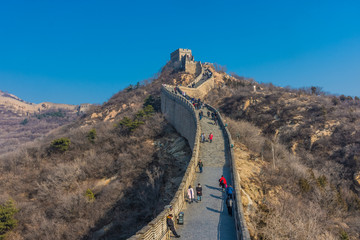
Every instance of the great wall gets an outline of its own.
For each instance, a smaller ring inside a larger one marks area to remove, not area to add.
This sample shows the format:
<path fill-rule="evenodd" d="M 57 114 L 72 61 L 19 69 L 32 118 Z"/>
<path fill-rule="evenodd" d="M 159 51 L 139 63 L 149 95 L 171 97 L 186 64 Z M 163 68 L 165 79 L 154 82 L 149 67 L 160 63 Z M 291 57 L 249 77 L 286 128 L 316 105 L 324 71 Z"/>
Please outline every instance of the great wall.
<path fill-rule="evenodd" d="M 200 120 L 198 116 L 198 111 L 188 99 L 179 93 L 184 92 L 190 96 L 203 98 L 215 85 L 213 75 L 206 79 L 202 79 L 206 67 L 199 62 L 194 62 L 190 49 L 179 49 L 171 54 L 171 60 L 176 68 L 198 75 L 190 85 L 197 87 L 188 87 L 163 85 L 161 91 L 161 110 L 165 117 L 188 142 L 192 150 L 192 156 L 180 185 L 169 206 L 162 211 L 158 216 L 129 239 L 134 240 L 138 239 L 159 240 L 170 239 L 170 232 L 166 224 L 166 218 L 170 213 L 177 217 L 180 212 L 185 212 L 185 225 L 177 225 L 177 230 L 182 239 L 234 239 L 249 240 L 250 238 L 244 218 L 241 197 L 240 177 L 235 167 L 232 138 L 218 110 L 209 105 L 205 105 L 207 109 L 217 114 L 219 126 L 214 125 L 206 117 Z M 223 209 L 225 205 L 223 195 L 216 186 L 217 180 L 223 174 L 232 184 L 235 192 L 234 197 L 234 214 L 231 218 Z M 204 190 L 204 201 L 200 203 L 190 204 L 186 202 L 186 193 L 189 185 L 195 186 L 200 180 Z M 213 132 L 215 137 L 213 143 L 200 143 L 200 136 L 203 131 Z M 200 158 L 204 163 L 204 173 L 196 173 L 196 168 Z M 188 68 L 186 62 L 191 62 L 192 66 Z M 200 63 L 201 69 L 193 66 L 199 66 Z"/>

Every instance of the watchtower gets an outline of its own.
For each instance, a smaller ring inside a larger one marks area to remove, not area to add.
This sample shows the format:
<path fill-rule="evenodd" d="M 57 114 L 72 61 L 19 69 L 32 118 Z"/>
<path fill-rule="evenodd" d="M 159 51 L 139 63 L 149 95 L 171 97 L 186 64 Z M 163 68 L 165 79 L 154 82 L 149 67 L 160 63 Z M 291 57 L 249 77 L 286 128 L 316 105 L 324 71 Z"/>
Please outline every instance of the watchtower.
<path fill-rule="evenodd" d="M 198 75 L 201 71 L 201 63 L 199 62 L 195 62 L 192 53 L 193 52 L 189 49 L 185 49 L 179 48 L 170 54 L 170 61 L 175 69 L 179 69 L 188 73 L 194 74 Z"/>
<path fill-rule="evenodd" d="M 194 57 L 192 55 L 192 51 L 189 49 L 185 49 L 179 48 L 170 54 L 170 58 L 172 62 L 176 62 L 178 61 L 182 62 L 189 61 L 194 61 Z"/>

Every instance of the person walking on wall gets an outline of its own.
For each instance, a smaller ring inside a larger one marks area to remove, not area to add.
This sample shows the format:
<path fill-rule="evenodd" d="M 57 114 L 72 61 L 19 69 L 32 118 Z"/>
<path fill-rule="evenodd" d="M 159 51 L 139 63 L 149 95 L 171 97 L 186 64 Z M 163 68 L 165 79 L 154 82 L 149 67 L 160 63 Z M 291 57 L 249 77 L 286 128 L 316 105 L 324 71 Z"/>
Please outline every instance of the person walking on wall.
<path fill-rule="evenodd" d="M 223 174 L 219 180 L 219 184 L 222 188 L 223 192 L 226 187 L 227 187 L 227 183 L 225 177 L 224 178 Z"/>
<path fill-rule="evenodd" d="M 167 225 L 171 231 L 175 236 L 176 238 L 180 238 L 180 235 L 178 235 L 175 229 L 174 223 L 172 219 L 173 215 L 171 214 L 170 213 L 167 217 L 167 221 L 166 219 Z"/>
<path fill-rule="evenodd" d="M 228 197 L 226 201 L 226 205 L 228 210 L 228 213 L 231 217 L 232 215 L 232 210 L 233 202 L 232 198 Z"/>
<path fill-rule="evenodd" d="M 233 192 L 234 190 L 230 184 L 226 189 L 227 196 L 231 198 L 232 198 Z"/>
<path fill-rule="evenodd" d="M 196 186 L 197 197 L 197 201 L 201 201 L 202 199 L 202 187 L 200 183 L 199 182 L 197 188 Z"/>
<path fill-rule="evenodd" d="M 192 185 L 190 185 L 187 191 L 188 196 L 189 200 L 189 204 L 191 204 L 193 202 L 194 198 L 194 191 L 192 187 L 190 186 Z"/>
<path fill-rule="evenodd" d="M 213 139 L 213 134 L 211 132 L 209 135 L 209 140 L 211 144 Z"/>
<path fill-rule="evenodd" d="M 201 142 L 204 143 L 205 141 L 205 136 L 203 132 L 201 135 Z"/>
<path fill-rule="evenodd" d="M 200 173 L 204 172 L 203 171 L 203 162 L 200 160 L 199 159 L 198 165 Z"/>

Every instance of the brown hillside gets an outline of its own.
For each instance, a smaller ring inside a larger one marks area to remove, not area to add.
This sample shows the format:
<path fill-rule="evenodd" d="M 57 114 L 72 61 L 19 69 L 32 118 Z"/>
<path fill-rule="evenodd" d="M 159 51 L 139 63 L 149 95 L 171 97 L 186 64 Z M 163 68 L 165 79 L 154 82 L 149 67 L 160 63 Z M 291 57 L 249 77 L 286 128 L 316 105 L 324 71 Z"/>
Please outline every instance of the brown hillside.
<path fill-rule="evenodd" d="M 155 217 L 171 200 L 181 181 L 191 154 L 188 144 L 164 119 L 159 112 L 160 103 L 159 98 L 161 83 L 168 83 L 181 74 L 173 73 L 165 68 L 157 79 L 129 87 L 113 96 L 106 104 L 93 108 L 74 123 L 61 127 L 35 143 L 10 154 L 3 155 L 0 159 L 0 183 L 2 190 L 0 197 L 1 205 L 8 199 L 13 199 L 19 211 L 15 216 L 18 222 L 17 227 L 7 233 L 7 239 L 90 239 L 94 238 L 125 239 L 132 235 Z"/>
<path fill-rule="evenodd" d="M 243 179 L 242 186 L 245 192 L 243 198 L 250 231 L 253 239 L 338 239 L 350 236 L 350 239 L 360 239 L 360 200 L 359 177 L 360 137 L 359 126 L 360 103 L 358 98 L 327 95 L 320 92 L 316 88 L 308 89 L 293 89 L 276 87 L 270 84 L 260 84 L 237 77 L 237 79 L 225 79 L 225 85 L 208 93 L 206 101 L 218 108 L 222 114 L 228 117 L 229 128 L 236 142 L 235 153 L 238 158 L 239 172 Z"/>
<path fill-rule="evenodd" d="M 58 127 L 69 123 L 75 121 L 80 113 L 85 111 L 84 107 L 64 104 L 45 103 L 35 104 L 26 102 L 12 94 L 5 93 L 0 91 L 0 154 L 13 151 L 22 144 L 31 142 L 45 135 Z"/>

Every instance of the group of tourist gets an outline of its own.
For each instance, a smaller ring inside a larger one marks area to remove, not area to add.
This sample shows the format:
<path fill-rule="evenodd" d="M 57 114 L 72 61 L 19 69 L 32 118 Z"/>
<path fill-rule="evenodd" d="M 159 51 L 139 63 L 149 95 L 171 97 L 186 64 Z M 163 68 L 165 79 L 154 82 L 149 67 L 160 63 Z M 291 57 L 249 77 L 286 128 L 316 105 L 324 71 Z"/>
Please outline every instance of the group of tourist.
<path fill-rule="evenodd" d="M 206 138 L 204 133 L 202 133 L 200 137 L 200 139 L 201 143 L 205 143 L 206 142 Z M 212 133 L 210 133 L 208 137 L 209 142 L 212 143 L 213 137 L 214 137 Z"/>
<path fill-rule="evenodd" d="M 211 115 L 211 120 L 215 121 L 214 122 L 214 125 L 217 125 L 218 120 L 218 116 L 216 112 L 212 112 L 210 113 L 209 110 L 207 114 L 210 119 L 210 115 Z"/>
<path fill-rule="evenodd" d="M 210 119 L 214 121 L 213 125 L 214 123 L 214 125 L 218 125 L 218 116 L 216 112 L 213 112 L 207 111 L 207 115 L 208 119 Z M 198 114 L 199 116 L 199 120 L 203 120 L 202 119 L 204 116 L 204 114 L 202 110 L 200 110 Z"/>
<path fill-rule="evenodd" d="M 176 231 L 175 229 L 173 219 L 172 221 L 173 215 L 171 214 L 169 214 L 167 218 L 167 225 L 172 232 L 176 238 L 180 238 L 180 236 Z M 187 191 L 188 196 L 189 200 L 189 204 L 196 200 L 195 199 L 194 190 L 191 185 L 190 185 Z M 202 199 L 202 187 L 200 183 L 199 182 L 196 188 L 195 188 L 196 190 L 197 198 L 196 202 L 200 202 Z"/>
<path fill-rule="evenodd" d="M 211 78 L 213 73 L 208 69 L 206 69 L 203 75 L 209 78 Z"/>
<path fill-rule="evenodd" d="M 204 103 L 202 102 L 200 98 L 196 99 L 195 98 L 191 98 L 190 101 L 193 105 L 195 109 L 199 110 L 203 108 L 204 107 Z"/>
<path fill-rule="evenodd" d="M 234 190 L 231 185 L 227 185 L 227 182 L 223 174 L 219 180 L 219 184 L 222 190 L 226 195 L 226 205 L 228 210 L 228 214 L 232 217 L 233 199 L 233 194 Z M 191 98 L 187 96 L 185 92 L 180 90 L 181 89 L 177 86 L 173 89 L 173 93 L 178 94 L 178 93 L 185 97 L 186 99 L 192 103 L 195 109 L 200 110 L 198 114 L 199 114 L 199 120 L 203 120 L 204 114 L 202 110 L 205 105 L 200 99 Z M 194 192 L 194 190 L 190 184 L 187 190 L 188 203 L 190 204 L 194 202 L 198 203 L 202 201 L 202 187 L 199 182 Z M 180 238 L 175 229 L 173 219 L 172 221 L 173 215 L 169 214 L 167 218 L 167 224 L 169 228 L 172 232 L 176 238 Z M 216 112 L 211 111 L 207 111 L 207 118 L 213 120 L 216 126 L 219 118 Z M 196 167 L 199 167 L 199 172 L 202 173 L 204 164 L 200 159 Z M 200 138 L 202 143 L 206 143 L 206 138 L 204 133 L 202 133 Z M 212 142 L 214 136 L 211 132 L 208 137 L 209 143 L 213 143 Z M 208 71 L 203 74 L 207 74 L 208 78 L 212 76 L 212 71 Z M 195 191 L 197 198 L 195 201 Z"/>
<path fill-rule="evenodd" d="M 191 185 L 190 185 L 187 191 L 189 201 L 190 205 L 194 200 L 195 199 L 193 187 L 192 189 Z M 197 202 L 198 202 L 202 200 L 202 187 L 200 183 L 199 182 L 197 188 L 196 186 Z M 199 172 L 202 173 L 203 171 L 203 166 L 204 166 L 202 161 L 200 159 L 197 165 L 199 168 Z"/>
<path fill-rule="evenodd" d="M 189 201 L 188 200 L 189 204 L 190 204 L 195 201 L 194 189 L 190 185 L 187 191 L 187 193 Z M 197 199 L 196 202 L 198 202 L 202 200 L 202 187 L 200 183 L 198 183 L 198 186 L 196 188 Z"/>
<path fill-rule="evenodd" d="M 232 215 L 233 197 L 233 192 L 234 190 L 230 184 L 228 187 L 225 177 L 224 178 L 223 174 L 219 180 L 219 184 L 221 187 L 223 189 L 221 190 L 226 192 L 226 204 L 228 209 L 228 213 L 231 217 Z"/>
<path fill-rule="evenodd" d="M 228 210 L 229 215 L 232 216 L 233 196 L 233 192 L 234 190 L 231 185 L 227 185 L 227 182 L 223 174 L 219 180 L 219 184 L 222 189 L 223 192 L 226 192 L 226 203 Z M 194 201 L 195 201 L 194 189 L 190 185 L 187 191 L 188 199 L 189 204 L 190 204 Z M 202 200 L 202 187 L 200 183 L 198 183 L 198 186 L 196 187 L 197 201 L 195 202 L 198 202 Z M 202 163 L 200 159 L 198 165 L 200 169 L 200 173 L 202 173 L 203 164 Z"/>

